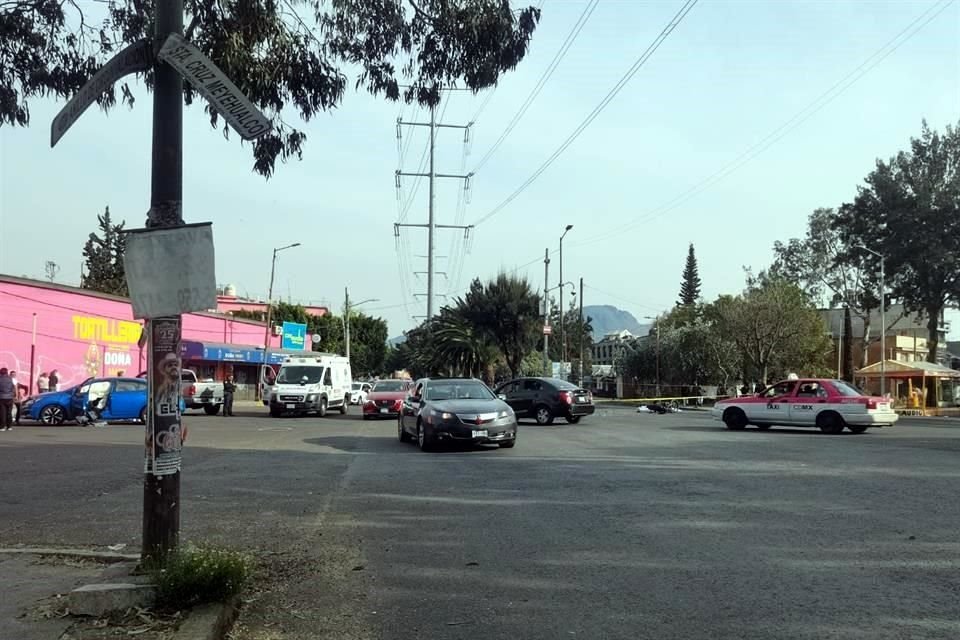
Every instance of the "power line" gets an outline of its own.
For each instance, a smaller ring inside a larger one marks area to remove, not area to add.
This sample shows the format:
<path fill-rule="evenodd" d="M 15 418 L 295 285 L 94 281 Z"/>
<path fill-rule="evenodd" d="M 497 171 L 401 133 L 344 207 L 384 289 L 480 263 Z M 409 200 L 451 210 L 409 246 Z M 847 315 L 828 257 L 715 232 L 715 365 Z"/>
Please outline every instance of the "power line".
<path fill-rule="evenodd" d="M 472 172 L 477 172 L 493 155 L 517 125 L 541 91 L 554 72 L 588 20 L 598 4 L 599 0 L 590 0 L 560 47 L 534 87 L 499 137 L 474 168 Z"/>
<path fill-rule="evenodd" d="M 473 226 L 478 226 L 501 211 L 517 197 L 539 177 L 579 136 L 615 97 L 652 55 L 692 9 L 699 0 L 687 0 L 681 8 L 618 82 L 585 119 L 534 173 L 500 204 L 475 222 Z"/>
<path fill-rule="evenodd" d="M 829 104 L 941 14 L 954 0 L 938 1 L 929 7 L 919 16 L 851 71 L 777 128 L 715 172 L 665 203 L 651 210 L 641 218 L 572 245 L 581 246 L 608 239 L 645 223 L 676 208 L 688 200 L 709 188 L 754 159 Z"/>

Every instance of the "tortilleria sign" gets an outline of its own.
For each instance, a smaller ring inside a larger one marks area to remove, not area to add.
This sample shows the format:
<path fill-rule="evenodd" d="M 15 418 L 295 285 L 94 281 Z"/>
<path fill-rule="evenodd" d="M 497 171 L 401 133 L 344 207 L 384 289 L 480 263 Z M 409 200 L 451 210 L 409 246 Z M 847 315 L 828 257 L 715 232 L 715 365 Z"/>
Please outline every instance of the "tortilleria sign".
<path fill-rule="evenodd" d="M 171 34 L 164 43 L 158 54 L 158 58 L 174 67 L 200 94 L 202 94 L 244 140 L 251 140 L 266 134 L 271 128 L 269 120 L 259 111 L 210 59 L 194 45 L 177 34 Z"/>
<path fill-rule="evenodd" d="M 73 124 L 97 98 L 110 88 L 117 80 L 129 74 L 149 69 L 153 62 L 152 44 L 150 40 L 143 39 L 125 48 L 112 58 L 76 93 L 51 122 L 51 147 L 55 146 L 59 140 Z"/>

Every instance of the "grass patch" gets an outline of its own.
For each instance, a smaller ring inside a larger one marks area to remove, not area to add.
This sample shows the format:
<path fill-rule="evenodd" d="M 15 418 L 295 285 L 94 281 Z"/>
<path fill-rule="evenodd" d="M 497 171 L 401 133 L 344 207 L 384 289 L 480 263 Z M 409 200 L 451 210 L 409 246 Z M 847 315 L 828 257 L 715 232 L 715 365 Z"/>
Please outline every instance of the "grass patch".
<path fill-rule="evenodd" d="M 249 556 L 237 551 L 209 546 L 188 546 L 172 552 L 163 567 L 152 572 L 157 591 L 157 604 L 163 608 L 180 609 L 206 603 L 223 601 L 239 593 L 250 575 L 253 563 Z"/>

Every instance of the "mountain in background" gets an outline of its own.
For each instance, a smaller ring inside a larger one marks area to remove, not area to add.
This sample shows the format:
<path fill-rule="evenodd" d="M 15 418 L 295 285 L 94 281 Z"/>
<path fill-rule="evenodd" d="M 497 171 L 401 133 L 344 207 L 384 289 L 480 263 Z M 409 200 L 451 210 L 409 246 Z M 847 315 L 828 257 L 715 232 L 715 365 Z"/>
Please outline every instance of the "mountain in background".
<path fill-rule="evenodd" d="M 592 317 L 593 339 L 598 342 L 605 334 L 626 330 L 637 336 L 648 334 L 650 325 L 641 325 L 631 313 L 611 305 L 588 305 L 583 308 L 584 316 Z"/>
<path fill-rule="evenodd" d="M 387 345 L 391 347 L 395 347 L 405 342 L 407 337 L 405 335 L 401 335 L 387 340 Z"/>

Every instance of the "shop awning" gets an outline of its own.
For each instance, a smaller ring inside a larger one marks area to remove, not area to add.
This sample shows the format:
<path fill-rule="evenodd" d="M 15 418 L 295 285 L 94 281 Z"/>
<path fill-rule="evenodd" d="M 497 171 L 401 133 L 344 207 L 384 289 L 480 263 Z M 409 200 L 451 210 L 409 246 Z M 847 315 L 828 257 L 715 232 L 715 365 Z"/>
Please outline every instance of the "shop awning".
<path fill-rule="evenodd" d="M 952 369 L 941 364 L 922 361 L 907 362 L 890 360 L 886 360 L 884 364 L 885 368 L 885 378 L 909 378 L 918 377 L 941 378 L 960 378 L 960 371 Z M 865 378 L 881 378 L 881 363 L 877 362 L 856 371 L 855 376 Z"/>
<path fill-rule="evenodd" d="M 262 364 L 264 360 L 264 351 L 262 347 L 255 346 L 208 342 L 192 341 L 182 341 L 181 350 L 183 360 L 217 362 L 232 362 L 244 364 Z M 269 355 L 269 364 L 281 364 L 285 358 L 291 355 L 302 355 L 304 351 L 297 351 L 278 349 L 271 349 Z"/>

